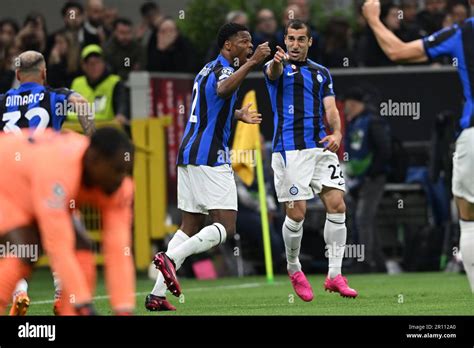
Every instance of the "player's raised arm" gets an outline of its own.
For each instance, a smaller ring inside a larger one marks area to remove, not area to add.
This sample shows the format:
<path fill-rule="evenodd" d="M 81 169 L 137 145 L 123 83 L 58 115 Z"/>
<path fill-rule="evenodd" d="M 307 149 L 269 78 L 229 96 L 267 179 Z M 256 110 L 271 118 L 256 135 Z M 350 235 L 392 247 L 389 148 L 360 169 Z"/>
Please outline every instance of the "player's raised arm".
<path fill-rule="evenodd" d="M 279 46 L 277 46 L 277 51 L 275 54 L 273 59 L 269 64 L 266 71 L 267 75 L 270 80 L 275 80 L 279 78 L 283 72 L 283 61 L 288 60 L 288 56 L 283 49 Z"/>
<path fill-rule="evenodd" d="M 385 26 L 380 19 L 380 2 L 377 0 L 366 0 L 362 9 L 363 14 L 366 19 L 368 24 L 373 31 L 379 45 L 391 61 L 399 61 L 411 63 L 416 63 L 428 61 L 428 57 L 425 51 L 422 39 L 409 42 L 404 42 Z"/>
<path fill-rule="evenodd" d="M 68 101 L 74 104 L 74 107 L 77 112 L 78 116 L 79 124 L 80 122 L 82 128 L 85 135 L 90 136 L 95 132 L 94 116 L 89 106 L 88 101 L 84 97 L 79 94 L 75 92 L 69 96 Z"/>
<path fill-rule="evenodd" d="M 217 83 L 217 93 L 219 97 L 224 98 L 229 98 L 239 87 L 245 78 L 252 69 L 263 61 L 266 57 L 270 55 L 271 51 L 267 41 L 266 42 L 258 46 L 251 58 L 244 64 L 234 73 L 229 77 L 222 81 Z"/>
<path fill-rule="evenodd" d="M 235 119 L 239 120 L 245 123 L 252 124 L 260 124 L 262 120 L 262 115 L 255 110 L 256 109 L 249 110 L 253 103 L 249 103 L 240 109 L 236 110 L 234 114 Z"/>

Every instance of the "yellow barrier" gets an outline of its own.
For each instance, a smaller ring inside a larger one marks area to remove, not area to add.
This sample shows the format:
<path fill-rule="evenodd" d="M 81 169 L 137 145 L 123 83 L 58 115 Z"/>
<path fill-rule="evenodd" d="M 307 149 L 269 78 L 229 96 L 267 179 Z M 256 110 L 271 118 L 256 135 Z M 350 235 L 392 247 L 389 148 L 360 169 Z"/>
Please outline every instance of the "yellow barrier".
<path fill-rule="evenodd" d="M 178 226 L 166 224 L 167 197 L 166 164 L 166 138 L 165 129 L 171 122 L 171 116 L 166 117 L 132 120 L 132 137 L 136 146 L 134 168 L 135 192 L 134 217 L 134 246 L 136 269 L 145 270 L 149 266 L 151 258 L 151 243 L 153 239 L 164 239 L 168 233 L 175 232 Z"/>

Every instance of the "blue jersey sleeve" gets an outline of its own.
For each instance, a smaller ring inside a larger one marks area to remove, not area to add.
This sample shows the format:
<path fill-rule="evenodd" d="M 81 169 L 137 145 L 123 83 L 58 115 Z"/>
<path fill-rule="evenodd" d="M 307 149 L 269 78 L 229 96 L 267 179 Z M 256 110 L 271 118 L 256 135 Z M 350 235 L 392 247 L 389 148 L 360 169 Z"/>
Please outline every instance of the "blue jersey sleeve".
<path fill-rule="evenodd" d="M 323 75 L 325 76 L 325 80 L 323 85 L 323 89 L 322 98 L 324 98 L 330 96 L 335 96 L 334 88 L 333 83 L 332 77 L 328 69 L 327 70 L 326 68 L 322 70 Z"/>
<path fill-rule="evenodd" d="M 434 59 L 440 56 L 453 56 L 456 48 L 462 41 L 462 35 L 460 27 L 457 24 L 452 26 L 441 30 L 427 37 L 423 38 L 423 42 L 426 53 L 429 59 Z"/>

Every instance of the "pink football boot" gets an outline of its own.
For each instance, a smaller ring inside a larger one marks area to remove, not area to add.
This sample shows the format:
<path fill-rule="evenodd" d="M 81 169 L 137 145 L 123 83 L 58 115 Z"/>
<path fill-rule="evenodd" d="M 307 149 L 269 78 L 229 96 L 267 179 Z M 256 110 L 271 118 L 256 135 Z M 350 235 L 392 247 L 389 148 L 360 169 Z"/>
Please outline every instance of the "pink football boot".
<path fill-rule="evenodd" d="M 312 288 L 310 284 L 302 271 L 297 271 L 299 272 L 296 272 L 292 275 L 289 274 L 292 285 L 297 295 L 304 301 L 308 302 L 312 301 L 314 297 Z"/>
<path fill-rule="evenodd" d="M 333 279 L 330 279 L 328 276 L 326 279 L 324 285 L 325 290 L 327 291 L 340 293 L 341 296 L 345 297 L 354 298 L 358 296 L 358 295 L 357 291 L 353 289 L 348 286 L 347 278 L 342 276 L 341 274 L 340 274 Z"/>

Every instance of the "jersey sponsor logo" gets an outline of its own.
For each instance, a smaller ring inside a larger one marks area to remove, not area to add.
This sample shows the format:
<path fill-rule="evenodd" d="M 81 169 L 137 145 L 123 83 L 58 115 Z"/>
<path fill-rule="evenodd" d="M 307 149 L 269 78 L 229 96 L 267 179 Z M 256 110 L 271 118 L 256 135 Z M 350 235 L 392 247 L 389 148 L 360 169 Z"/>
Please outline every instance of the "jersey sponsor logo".
<path fill-rule="evenodd" d="M 291 185 L 293 186 L 289 189 L 289 193 L 294 196 L 295 195 L 297 195 L 299 191 L 297 187 L 295 185 Z"/>
<path fill-rule="evenodd" d="M 37 103 L 43 100 L 44 98 L 44 93 L 35 93 L 33 94 L 25 95 L 23 96 L 19 95 L 7 96 L 6 99 L 6 107 L 10 107 L 19 106 L 29 105 L 33 103 Z"/>

